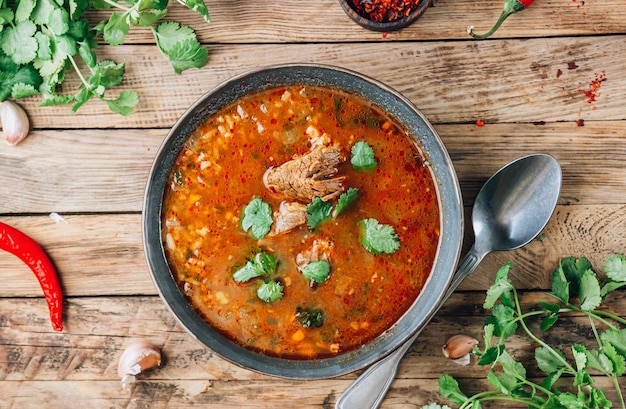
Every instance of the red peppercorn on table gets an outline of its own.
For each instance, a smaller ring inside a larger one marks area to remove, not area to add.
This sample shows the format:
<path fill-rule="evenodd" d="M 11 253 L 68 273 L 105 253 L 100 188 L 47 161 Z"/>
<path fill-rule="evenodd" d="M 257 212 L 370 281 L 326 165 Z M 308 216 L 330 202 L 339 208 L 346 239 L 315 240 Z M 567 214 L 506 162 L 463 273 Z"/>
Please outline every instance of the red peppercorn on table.
<path fill-rule="evenodd" d="M 351 22 L 335 0 L 221 1 L 207 0 L 211 24 L 181 6 L 171 5 L 170 18 L 190 25 L 210 51 L 208 65 L 176 75 L 159 53 L 149 32 L 131 29 L 123 46 L 102 45 L 96 50 L 101 57 L 128 63 L 124 87 L 138 92 L 140 101 L 134 114 L 124 117 L 110 112 L 101 101 L 90 101 L 74 114 L 69 106 L 41 107 L 37 96 L 19 100 L 31 121 L 31 134 L 17 146 L 0 145 L 0 221 L 25 233 L 42 246 L 56 268 L 63 293 L 63 332 L 54 331 L 41 287 L 30 268 L 8 252 L 0 252 L 0 409 L 35 408 L 330 408 L 359 373 L 328 380 L 295 381 L 260 375 L 226 362 L 187 334 L 177 323 L 158 296 L 149 275 L 143 251 L 140 222 L 145 184 L 157 149 L 175 120 L 202 94 L 233 75 L 261 66 L 295 62 L 331 64 L 358 71 L 390 85 L 414 102 L 432 122 L 447 147 L 459 177 L 466 211 L 465 252 L 473 238 L 468 216 L 478 189 L 495 170 L 517 157 L 536 152 L 550 153 L 563 168 L 563 185 L 557 209 L 540 237 L 520 250 L 490 254 L 439 311 L 406 356 L 381 408 L 418 408 L 432 401 L 451 404 L 438 395 L 438 376 L 451 373 L 468 393 L 489 389 L 486 367 L 457 365 L 442 356 L 441 348 L 448 337 L 462 332 L 482 341 L 485 293 L 500 266 L 512 260 L 511 277 L 525 305 L 535 305 L 549 287 L 559 260 L 567 256 L 586 256 L 600 272 L 607 256 L 626 253 L 626 2 L 622 0 L 536 0 L 530 7 L 510 16 L 488 40 L 473 40 L 466 32 L 470 24 L 478 34 L 489 31 L 502 11 L 501 0 L 467 1 L 437 0 L 416 23 L 401 31 L 386 33 L 368 31 Z M 123 392 L 117 373 L 117 362 L 127 345 L 138 339 L 149 340 L 162 349 L 162 366 L 141 374 L 129 390 Z M 548 332 L 548 340 L 562 346 L 588 342 L 588 323 L 573 315 Z M 528 362 L 529 377 L 540 376 L 531 363 L 534 347 L 522 338 L 514 338 L 507 344 L 521 362 Z M 626 290 L 615 291 L 605 306 L 615 314 L 626 318 Z M 77 89 L 79 80 L 70 76 L 63 86 Z M 609 388 L 613 383 L 600 376 L 598 382 Z"/>

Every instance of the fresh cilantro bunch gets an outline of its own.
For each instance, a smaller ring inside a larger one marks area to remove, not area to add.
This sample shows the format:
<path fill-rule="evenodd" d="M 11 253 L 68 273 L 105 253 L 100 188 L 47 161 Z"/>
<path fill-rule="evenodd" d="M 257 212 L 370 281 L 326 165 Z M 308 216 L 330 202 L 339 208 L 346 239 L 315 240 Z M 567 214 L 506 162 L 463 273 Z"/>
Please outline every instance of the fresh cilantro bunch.
<path fill-rule="evenodd" d="M 0 0 L 0 102 L 10 97 L 18 99 L 34 95 L 42 95 L 41 106 L 72 104 L 73 113 L 90 99 L 96 97 L 104 101 L 111 111 L 124 115 L 130 115 L 138 101 L 137 93 L 125 90 L 112 97 L 106 91 L 122 83 L 126 65 L 107 60 L 98 61 L 95 51 L 100 36 L 110 45 L 122 45 L 131 26 L 145 27 L 151 30 L 161 53 L 167 58 L 177 74 L 191 67 L 201 68 L 208 60 L 208 50 L 201 46 L 192 29 L 175 22 L 159 22 L 167 13 L 168 0 L 128 0 L 124 2 L 112 0 L 17 0 L 10 3 L 6 0 Z M 74 70 L 81 83 L 78 90 L 73 94 L 67 90 L 59 91 L 69 69 Z M 103 20 L 92 26 L 84 13 L 94 9 L 115 9 L 107 20 Z M 203 0 L 178 0 L 183 4 L 201 14 L 208 23 L 209 15 Z"/>
<path fill-rule="evenodd" d="M 603 284 L 586 258 L 563 258 L 553 275 L 551 292 L 547 294 L 554 299 L 554 303 L 542 302 L 536 311 L 522 312 L 517 291 L 507 276 L 512 264 L 506 264 L 498 271 L 495 282 L 487 292 L 484 308 L 491 309 L 493 315 L 486 319 L 484 333 L 485 349 L 473 351 L 480 357 L 478 364 L 492 366 L 486 378 L 495 389 L 478 393 L 468 398 L 461 390 L 456 380 L 447 374 L 439 377 L 439 393 L 462 408 L 480 409 L 482 403 L 508 401 L 525 405 L 530 408 L 563 409 L 612 408 L 613 404 L 608 400 L 604 391 L 596 387 L 589 370 L 597 371 L 611 379 L 618 397 L 621 409 L 626 408 L 623 393 L 618 378 L 626 372 L 626 320 L 607 311 L 598 308 L 611 292 L 626 285 L 626 258 L 622 255 L 614 255 L 605 260 L 604 269 L 607 279 Z M 525 320 L 531 317 L 543 316 L 539 330 L 546 331 L 558 322 L 561 313 L 577 313 L 587 316 L 598 347 L 591 349 L 577 343 L 564 351 L 546 343 L 529 329 Z M 547 374 L 540 384 L 528 379 L 524 365 L 507 352 L 505 342 L 520 327 L 527 336 L 536 343 L 535 358 L 538 368 Z M 569 388 L 555 387 L 555 382 L 560 379 L 571 381 Z M 431 403 L 421 409 L 444 409 L 448 406 Z"/>

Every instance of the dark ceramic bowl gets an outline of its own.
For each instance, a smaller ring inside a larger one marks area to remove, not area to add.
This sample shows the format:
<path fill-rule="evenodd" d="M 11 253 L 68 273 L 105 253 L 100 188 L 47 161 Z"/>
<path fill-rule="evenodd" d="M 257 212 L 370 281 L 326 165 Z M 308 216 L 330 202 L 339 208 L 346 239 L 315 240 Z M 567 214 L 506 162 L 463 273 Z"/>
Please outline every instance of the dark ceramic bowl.
<path fill-rule="evenodd" d="M 387 22 L 375 22 L 362 15 L 355 9 L 353 0 L 339 0 L 339 2 L 346 14 L 355 22 L 361 26 L 374 31 L 386 32 L 399 30 L 408 26 L 417 20 L 426 10 L 432 4 L 432 0 L 421 0 L 416 9 L 412 11 L 409 15 L 403 18 Z"/>
<path fill-rule="evenodd" d="M 394 90 L 375 80 L 341 68 L 316 65 L 285 65 L 260 69 L 239 75 L 223 83 L 207 93 L 189 108 L 175 124 L 160 147 L 152 167 L 145 194 L 142 224 L 145 253 L 153 281 L 162 299 L 176 319 L 192 336 L 224 358 L 243 367 L 266 374 L 295 379 L 314 379 L 334 377 L 362 369 L 392 352 L 412 336 L 420 325 L 432 317 L 450 282 L 458 260 L 463 236 L 463 218 L 461 194 L 456 174 L 447 152 L 436 132 L 424 116 L 410 101 Z M 250 93 L 275 86 L 305 84 L 333 87 L 358 95 L 385 109 L 407 128 L 424 151 L 433 169 L 437 185 L 441 212 L 440 241 L 433 269 L 421 293 L 406 313 L 390 328 L 377 338 L 354 351 L 330 358 L 311 360 L 292 360 L 266 356 L 246 349 L 225 338 L 204 321 L 187 302 L 171 272 L 165 257 L 161 232 L 162 200 L 168 177 L 178 153 L 192 131 L 207 117 L 226 105 Z"/>

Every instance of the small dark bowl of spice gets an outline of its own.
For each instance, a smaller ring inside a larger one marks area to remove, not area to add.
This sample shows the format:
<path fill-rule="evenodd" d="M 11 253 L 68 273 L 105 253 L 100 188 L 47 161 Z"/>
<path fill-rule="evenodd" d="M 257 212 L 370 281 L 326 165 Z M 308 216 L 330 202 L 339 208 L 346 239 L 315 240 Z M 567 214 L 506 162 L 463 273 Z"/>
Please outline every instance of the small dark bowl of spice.
<path fill-rule="evenodd" d="M 394 31 L 404 28 L 411 24 L 421 16 L 431 4 L 433 0 L 339 0 L 339 2 L 346 13 L 351 19 L 361 26 L 371 30 L 383 32 Z"/>

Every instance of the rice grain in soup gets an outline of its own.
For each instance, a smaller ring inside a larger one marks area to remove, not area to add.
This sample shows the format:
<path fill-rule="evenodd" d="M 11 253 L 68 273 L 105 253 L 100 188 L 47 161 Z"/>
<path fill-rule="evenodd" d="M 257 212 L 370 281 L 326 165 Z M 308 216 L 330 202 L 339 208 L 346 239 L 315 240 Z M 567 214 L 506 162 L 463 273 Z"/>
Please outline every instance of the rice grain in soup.
<path fill-rule="evenodd" d="M 416 299 L 431 271 L 439 240 L 440 216 L 437 191 L 427 159 L 413 137 L 383 110 L 352 94 L 326 87 L 304 85 L 273 88 L 245 97 L 207 118 L 191 135 L 179 153 L 168 181 L 163 208 L 163 237 L 166 256 L 174 274 L 193 308 L 213 327 L 241 346 L 264 354 L 291 359 L 317 359 L 349 352 L 377 337 L 395 323 Z"/>

